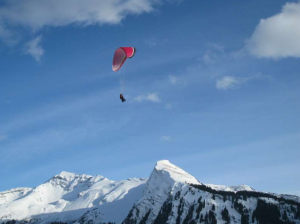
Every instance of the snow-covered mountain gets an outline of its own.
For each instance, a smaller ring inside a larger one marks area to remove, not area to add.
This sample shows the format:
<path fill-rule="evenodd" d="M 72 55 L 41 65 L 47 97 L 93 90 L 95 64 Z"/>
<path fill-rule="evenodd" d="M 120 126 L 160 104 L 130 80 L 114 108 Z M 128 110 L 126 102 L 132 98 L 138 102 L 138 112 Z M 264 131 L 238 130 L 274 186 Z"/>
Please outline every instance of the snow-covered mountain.
<path fill-rule="evenodd" d="M 66 172 L 62 172 L 34 189 L 26 188 L 11 189 L 10 191 L 0 192 L 0 220 L 27 220 L 34 219 L 38 223 L 48 223 L 56 221 L 66 221 L 75 220 L 81 218 L 84 214 L 93 209 L 94 213 L 101 210 L 96 216 L 95 221 L 113 221 L 118 223 L 122 222 L 135 202 L 142 196 L 143 190 L 147 179 L 135 178 L 117 182 L 108 179 L 102 176 L 98 176 L 80 175 Z M 119 212 L 115 213 L 116 209 Z"/>
<path fill-rule="evenodd" d="M 73 173 L 63 172 L 55 176 L 43 184 L 33 189 L 29 188 L 18 188 L 0 193 L 0 221 L 18 220 L 22 223 L 28 222 L 33 223 L 53 223 L 57 222 L 86 224 L 101 223 L 134 224 L 181 224 L 214 223 L 222 224 L 229 223 L 247 223 L 274 224 L 291 223 L 300 224 L 300 198 L 296 196 L 275 194 L 259 192 L 246 185 L 235 186 L 231 187 L 220 185 L 204 184 L 183 170 L 166 160 L 158 161 L 149 179 L 134 178 L 116 182 L 100 176 L 79 175 Z"/>
<path fill-rule="evenodd" d="M 246 185 L 235 186 L 231 187 L 220 185 L 205 184 L 201 183 L 181 169 L 173 165 L 167 161 L 159 161 L 147 182 L 143 197 L 136 203 L 123 223 L 124 224 L 160 224 L 164 223 L 175 224 L 217 223 L 258 223 L 262 224 L 293 223 L 300 223 L 300 209 L 299 198 L 295 196 L 287 198 L 287 196 L 258 192 Z"/>

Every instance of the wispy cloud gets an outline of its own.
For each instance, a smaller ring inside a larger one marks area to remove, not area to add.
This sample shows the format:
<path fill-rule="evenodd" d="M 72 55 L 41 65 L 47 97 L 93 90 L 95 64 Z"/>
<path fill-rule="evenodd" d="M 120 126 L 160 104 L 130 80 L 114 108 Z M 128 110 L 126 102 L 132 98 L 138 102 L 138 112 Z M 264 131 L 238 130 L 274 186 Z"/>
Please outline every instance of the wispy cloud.
<path fill-rule="evenodd" d="M 165 142 L 170 142 L 172 139 L 173 138 L 169 135 L 165 135 L 161 137 L 161 140 Z"/>
<path fill-rule="evenodd" d="M 154 102 L 158 103 L 162 101 L 161 100 L 158 95 L 158 93 L 150 93 L 146 95 L 140 95 L 134 98 L 134 100 L 139 102 L 148 101 Z"/>
<path fill-rule="evenodd" d="M 258 57 L 273 58 L 296 57 L 300 58 L 300 2 L 296 3 L 286 3 L 283 8 L 281 13 L 273 16 L 266 19 L 262 19 L 256 28 L 252 36 L 247 42 L 247 48 L 253 55 Z"/>
<path fill-rule="evenodd" d="M 214 64 L 220 57 L 224 55 L 224 50 L 223 46 L 222 46 L 218 44 L 211 44 L 210 43 L 209 48 L 200 59 L 204 64 L 209 65 Z"/>
<path fill-rule="evenodd" d="M 150 47 L 154 47 L 157 46 L 157 41 L 154 40 L 154 38 L 149 38 L 151 39 L 147 39 L 145 42 L 146 45 Z"/>
<path fill-rule="evenodd" d="M 14 32 L 8 29 L 1 19 L 1 16 L 0 18 L 0 38 L 2 41 L 8 45 L 13 45 L 17 43 L 18 41 L 18 39 Z"/>
<path fill-rule="evenodd" d="M 221 78 L 216 80 L 216 88 L 220 90 L 225 90 L 236 89 L 240 87 L 242 85 L 254 80 L 261 79 L 270 79 L 270 77 L 268 76 L 263 76 L 259 73 L 258 73 L 251 76 L 245 77 L 227 76 L 225 76 Z"/>
<path fill-rule="evenodd" d="M 201 57 L 201 60 L 206 64 L 212 64 L 216 61 L 215 60 L 211 54 L 207 52 Z"/>
<path fill-rule="evenodd" d="M 226 76 L 222 78 L 217 80 L 216 83 L 216 88 L 220 90 L 224 90 L 233 89 L 237 87 L 241 84 L 241 81 L 240 81 L 236 78 L 232 76 Z"/>
<path fill-rule="evenodd" d="M 180 83 L 180 79 L 179 78 L 175 76 L 169 75 L 169 80 L 172 85 L 175 85 Z"/>
<path fill-rule="evenodd" d="M 168 78 L 170 84 L 171 82 L 171 85 L 178 86 L 185 86 L 187 85 L 187 81 L 184 77 L 183 75 L 179 76 L 169 75 Z"/>
<path fill-rule="evenodd" d="M 43 48 L 42 48 L 40 44 L 42 39 L 42 37 L 41 35 L 39 36 L 28 42 L 27 42 L 25 46 L 26 46 L 25 53 L 31 55 L 36 61 L 40 61 L 41 57 L 43 56 L 45 52 Z"/>

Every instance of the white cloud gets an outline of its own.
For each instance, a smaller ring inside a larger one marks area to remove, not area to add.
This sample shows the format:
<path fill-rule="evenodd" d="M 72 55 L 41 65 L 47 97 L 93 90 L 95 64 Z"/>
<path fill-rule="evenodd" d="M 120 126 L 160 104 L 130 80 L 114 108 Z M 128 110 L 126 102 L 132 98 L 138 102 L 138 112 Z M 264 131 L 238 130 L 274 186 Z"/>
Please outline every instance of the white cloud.
<path fill-rule="evenodd" d="M 34 29 L 39 29 L 45 26 L 64 26 L 72 24 L 77 24 L 85 26 L 95 24 L 116 24 L 120 22 L 128 15 L 134 15 L 152 11 L 154 6 L 155 0 L 129 0 L 125 1 L 121 0 L 53 0 L 29 0 L 25 1 L 13 0 L 5 0 L 0 10 L 0 19 L 12 25 L 19 25 L 33 28 Z"/>
<path fill-rule="evenodd" d="M 243 77 L 225 76 L 217 80 L 216 81 L 216 88 L 220 90 L 224 90 L 235 89 L 239 88 L 240 86 L 247 83 L 247 82 L 259 79 L 271 79 L 267 76 L 263 76 L 259 73 L 255 74 L 251 75 L 253 76 Z"/>
<path fill-rule="evenodd" d="M 220 90 L 234 89 L 235 88 L 242 83 L 236 78 L 232 76 L 226 76 L 216 81 L 216 88 Z"/>
<path fill-rule="evenodd" d="M 0 10 L 0 39 L 4 42 L 10 45 L 16 44 L 18 42 L 25 36 L 21 32 L 28 31 L 26 32 L 38 31 L 45 27 L 57 27 L 62 26 L 75 25 L 83 27 L 91 25 L 118 24 L 128 16 L 152 12 L 155 8 L 163 3 L 163 0 L 83 0 L 26 0 L 22 1 L 18 0 L 2 0 Z M 30 54 L 34 56 L 36 60 L 39 60 L 44 51 L 40 48 L 37 48 Z M 178 2 L 173 0 L 169 2 Z"/>
<path fill-rule="evenodd" d="M 157 102 L 155 103 L 161 102 L 161 100 L 158 95 L 157 93 L 150 93 L 146 95 L 140 95 L 134 98 L 134 100 L 139 102 L 148 101 Z"/>
<path fill-rule="evenodd" d="M 277 59 L 277 58 L 292 57 L 300 57 L 300 2 L 296 3 L 288 3 L 283 6 L 282 12 L 266 19 L 262 19 L 251 37 L 247 42 L 247 48 L 250 52 L 252 54 L 258 57 L 272 58 Z"/>
<path fill-rule="evenodd" d="M 5 135 L 0 135 L 0 142 L 6 140 L 7 138 L 7 136 Z"/>
<path fill-rule="evenodd" d="M 36 61 L 40 61 L 41 58 L 44 54 L 44 50 L 40 45 L 41 39 L 42 41 L 42 36 L 39 36 L 34 39 L 26 43 L 25 48 L 26 46 L 25 53 L 31 55 Z"/>
<path fill-rule="evenodd" d="M 167 135 L 163 136 L 162 135 L 161 140 L 165 142 L 170 142 L 172 140 L 171 136 Z"/>

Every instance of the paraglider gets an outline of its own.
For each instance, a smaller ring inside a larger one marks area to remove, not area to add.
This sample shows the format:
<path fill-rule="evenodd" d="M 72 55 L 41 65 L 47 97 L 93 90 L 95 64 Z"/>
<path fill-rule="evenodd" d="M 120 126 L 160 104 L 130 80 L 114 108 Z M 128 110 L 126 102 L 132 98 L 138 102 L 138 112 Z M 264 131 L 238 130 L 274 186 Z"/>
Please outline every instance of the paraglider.
<path fill-rule="evenodd" d="M 123 95 L 124 94 L 120 94 L 120 98 L 122 102 L 126 102 L 126 100 Z"/>
<path fill-rule="evenodd" d="M 115 72 L 119 71 L 125 62 L 127 58 L 131 58 L 135 55 L 136 51 L 137 50 L 133 47 L 121 47 L 117 49 L 114 54 L 112 68 L 114 72 Z M 121 91 L 120 98 L 122 102 L 126 102 L 126 100 L 123 95 L 125 80 L 121 80 L 120 81 L 121 87 Z M 119 78 L 121 79 L 121 77 Z"/>

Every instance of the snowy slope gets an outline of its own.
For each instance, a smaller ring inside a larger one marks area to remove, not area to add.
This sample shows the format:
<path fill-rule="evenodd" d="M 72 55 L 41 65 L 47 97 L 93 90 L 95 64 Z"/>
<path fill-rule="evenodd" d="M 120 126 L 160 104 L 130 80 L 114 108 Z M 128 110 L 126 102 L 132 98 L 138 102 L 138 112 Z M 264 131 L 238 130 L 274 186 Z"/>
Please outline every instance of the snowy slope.
<path fill-rule="evenodd" d="M 66 172 L 62 172 L 43 184 L 33 189 L 23 189 L 18 193 L 15 189 L 10 191 L 0 193 L 2 195 L 9 195 L 2 198 L 3 203 L 0 206 L 0 220 L 4 220 L 15 219 L 20 220 L 28 218 L 32 218 L 42 221 L 48 222 L 54 220 L 73 220 L 81 217 L 90 208 L 94 208 L 101 207 L 101 220 L 117 221 L 121 222 L 127 214 L 134 202 L 140 198 L 146 181 L 145 179 L 135 178 L 116 182 L 100 176 L 80 175 Z M 118 207 L 119 211 L 118 215 L 111 215 L 106 207 L 109 208 L 111 203 L 123 205 Z M 126 197 L 129 193 L 130 197 Z"/>
<path fill-rule="evenodd" d="M 232 186 L 228 187 L 230 186 L 221 185 L 205 184 L 207 186 L 213 189 L 221 191 L 228 191 L 232 192 L 245 191 L 254 191 L 254 189 L 247 185 L 246 185 Z"/>
<path fill-rule="evenodd" d="M 25 195 L 33 189 L 31 188 L 14 188 L 16 189 L 7 190 L 9 191 L 0 192 L 0 206 L 4 204 L 8 203 L 17 199 Z"/>

